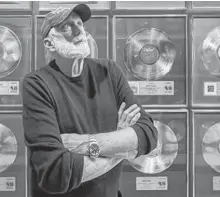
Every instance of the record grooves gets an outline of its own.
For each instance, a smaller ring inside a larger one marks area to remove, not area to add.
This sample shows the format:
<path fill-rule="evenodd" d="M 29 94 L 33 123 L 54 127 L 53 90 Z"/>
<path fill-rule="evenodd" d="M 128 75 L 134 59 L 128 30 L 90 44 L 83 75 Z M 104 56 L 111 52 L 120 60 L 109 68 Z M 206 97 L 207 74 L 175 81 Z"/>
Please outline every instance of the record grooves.
<path fill-rule="evenodd" d="M 219 172 L 220 174 L 220 123 L 216 123 L 208 129 L 203 138 L 202 145 L 203 157 L 207 164 L 217 172 Z"/>
<path fill-rule="evenodd" d="M 207 36 L 200 46 L 199 48 L 199 52 L 204 65 L 207 70 L 213 75 L 217 77 L 220 77 L 220 27 L 218 27 L 209 32 Z"/>
<path fill-rule="evenodd" d="M 175 46 L 166 33 L 159 30 L 155 28 L 143 28 L 132 34 L 126 41 L 123 55 L 124 63 L 126 67 L 131 74 L 138 79 L 150 81 L 151 80 L 157 80 L 163 78 L 167 74 L 168 74 L 172 67 L 175 60 L 176 54 L 176 50 Z"/>
<path fill-rule="evenodd" d="M 169 168 L 172 164 L 178 153 L 178 142 L 177 138 L 175 134 L 168 126 L 163 123 L 159 121 L 155 121 L 155 126 L 158 130 L 159 134 L 158 139 L 158 147 L 150 153 L 147 155 L 143 155 L 135 159 L 129 161 L 130 165 L 136 169 L 137 170 L 144 173 L 150 174 L 154 174 L 162 172 Z"/>
<path fill-rule="evenodd" d="M 17 154 L 17 141 L 13 133 L 9 128 L 2 124 L 0 124 L 0 173 L 1 173 L 8 169 L 14 162 L 16 158 Z"/>
<path fill-rule="evenodd" d="M 22 49 L 20 41 L 14 32 L 10 29 L 4 26 L 0 26 L 0 78 L 4 77 L 9 75 L 16 69 L 20 62 L 22 54 Z"/>

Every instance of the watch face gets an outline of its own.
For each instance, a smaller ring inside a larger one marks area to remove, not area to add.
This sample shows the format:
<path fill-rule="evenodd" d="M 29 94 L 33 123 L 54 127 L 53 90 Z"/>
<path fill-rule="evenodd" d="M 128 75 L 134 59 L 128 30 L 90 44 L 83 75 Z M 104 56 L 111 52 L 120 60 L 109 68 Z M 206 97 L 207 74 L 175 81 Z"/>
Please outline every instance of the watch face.
<path fill-rule="evenodd" d="M 99 144 L 93 143 L 91 144 L 90 145 L 90 152 L 91 156 L 94 156 L 95 157 L 99 155 L 100 149 L 98 145 Z"/>

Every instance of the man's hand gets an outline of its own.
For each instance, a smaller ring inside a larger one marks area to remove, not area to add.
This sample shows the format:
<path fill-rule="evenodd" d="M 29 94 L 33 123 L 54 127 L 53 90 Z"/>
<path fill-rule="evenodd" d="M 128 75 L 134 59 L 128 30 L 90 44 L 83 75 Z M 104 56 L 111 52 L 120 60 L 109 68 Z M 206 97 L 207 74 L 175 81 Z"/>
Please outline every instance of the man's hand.
<path fill-rule="evenodd" d="M 123 102 L 120 107 L 118 113 L 118 122 L 117 129 L 120 130 L 118 129 L 123 129 L 128 127 L 136 123 L 138 119 L 139 119 L 141 114 L 140 113 L 140 108 L 137 104 L 131 105 L 128 109 L 124 110 L 126 106 L 126 103 Z"/>

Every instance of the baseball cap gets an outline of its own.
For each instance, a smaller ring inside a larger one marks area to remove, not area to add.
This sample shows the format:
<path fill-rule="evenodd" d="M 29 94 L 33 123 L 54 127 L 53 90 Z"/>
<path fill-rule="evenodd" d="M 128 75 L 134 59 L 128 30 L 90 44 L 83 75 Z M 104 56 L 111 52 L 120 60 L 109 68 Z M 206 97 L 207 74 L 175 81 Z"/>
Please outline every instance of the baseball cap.
<path fill-rule="evenodd" d="M 74 12 L 79 15 L 82 21 L 85 22 L 89 20 L 91 16 L 91 11 L 89 7 L 87 5 L 83 4 L 79 4 L 72 8 L 64 8 L 60 7 L 53 11 L 48 13 L 45 17 L 45 19 L 41 27 L 41 31 L 43 39 L 46 37 L 50 30 L 50 29 L 64 21 L 72 12 Z"/>

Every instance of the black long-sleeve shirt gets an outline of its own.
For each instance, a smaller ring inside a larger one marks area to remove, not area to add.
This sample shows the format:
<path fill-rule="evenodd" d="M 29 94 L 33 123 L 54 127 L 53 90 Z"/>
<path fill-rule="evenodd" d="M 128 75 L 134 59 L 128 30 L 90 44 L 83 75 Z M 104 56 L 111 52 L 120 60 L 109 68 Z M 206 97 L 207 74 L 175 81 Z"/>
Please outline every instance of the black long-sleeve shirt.
<path fill-rule="evenodd" d="M 123 101 L 129 106 L 138 102 L 134 96 L 126 80 L 123 76 L 120 70 L 113 61 L 102 59 L 94 59 L 86 58 L 84 61 L 84 67 L 81 75 L 77 77 L 70 77 L 63 73 L 54 60 L 47 66 L 26 76 L 23 82 L 23 122 L 26 144 L 30 151 L 30 163 L 32 171 L 32 197 L 56 197 L 111 197 L 116 196 L 118 188 L 118 181 L 121 169 L 121 163 L 107 173 L 93 180 L 83 183 L 81 181 L 83 166 L 83 156 L 77 155 L 69 151 L 63 146 L 60 134 L 67 133 L 87 134 L 92 133 L 101 133 L 113 131 L 117 130 L 118 110 Z M 145 154 L 149 152 L 156 147 L 157 141 L 157 131 L 150 116 L 141 108 L 141 117 L 133 127 L 137 134 L 138 138 L 138 155 Z"/>

